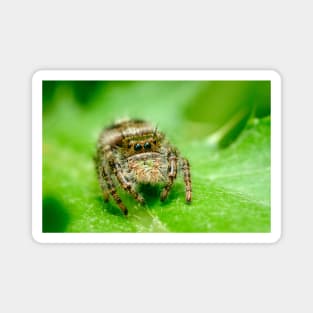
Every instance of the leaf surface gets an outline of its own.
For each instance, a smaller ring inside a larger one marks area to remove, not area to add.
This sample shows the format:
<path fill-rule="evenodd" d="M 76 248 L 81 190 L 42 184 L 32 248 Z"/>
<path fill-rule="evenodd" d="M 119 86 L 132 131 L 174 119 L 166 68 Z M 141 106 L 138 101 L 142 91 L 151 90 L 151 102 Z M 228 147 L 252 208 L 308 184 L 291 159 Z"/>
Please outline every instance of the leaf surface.
<path fill-rule="evenodd" d="M 43 232 L 270 232 L 270 117 L 250 120 L 239 134 L 233 136 L 233 142 L 224 149 L 211 145 L 209 133 L 219 121 L 197 122 L 187 119 L 186 108 L 204 89 L 203 83 L 195 82 L 150 82 L 112 82 L 101 85 L 97 95 L 88 105 L 81 106 L 68 88 L 62 86 L 56 91 L 50 106 L 44 110 L 43 121 Z M 185 204 L 183 177 L 179 176 L 167 200 L 162 204 L 159 199 L 160 187 L 147 187 L 141 190 L 148 203 L 144 208 L 121 190 L 120 193 L 129 210 L 129 215 L 126 219 L 113 202 L 103 203 L 94 167 L 93 160 L 97 138 L 102 128 L 111 124 L 116 118 L 126 116 L 146 119 L 157 124 L 160 129 L 165 132 L 170 140 L 191 163 L 193 198 L 192 204 Z M 192 114 L 204 115 L 198 100 Z M 223 116 L 222 125 L 235 115 L 228 113 L 228 120 Z M 206 100 L 201 100 L 204 107 L 206 104 Z"/>

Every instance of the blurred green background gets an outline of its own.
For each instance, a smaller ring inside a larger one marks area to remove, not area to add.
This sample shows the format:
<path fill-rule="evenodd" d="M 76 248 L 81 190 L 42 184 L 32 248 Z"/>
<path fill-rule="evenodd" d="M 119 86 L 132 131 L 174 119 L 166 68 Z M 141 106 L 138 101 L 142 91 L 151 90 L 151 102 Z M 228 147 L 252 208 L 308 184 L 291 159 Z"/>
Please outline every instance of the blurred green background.
<path fill-rule="evenodd" d="M 270 81 L 43 81 L 43 232 L 270 232 Z M 191 204 L 185 204 L 183 177 L 178 177 L 167 201 L 161 203 L 159 199 L 160 187 L 147 187 L 141 190 L 148 204 L 143 208 L 121 190 L 120 195 L 129 209 L 129 215 L 126 219 L 113 202 L 103 203 L 94 167 L 93 158 L 98 137 L 102 129 L 122 117 L 139 118 L 145 119 L 158 126 L 190 162 L 193 192 L 193 200 Z"/>

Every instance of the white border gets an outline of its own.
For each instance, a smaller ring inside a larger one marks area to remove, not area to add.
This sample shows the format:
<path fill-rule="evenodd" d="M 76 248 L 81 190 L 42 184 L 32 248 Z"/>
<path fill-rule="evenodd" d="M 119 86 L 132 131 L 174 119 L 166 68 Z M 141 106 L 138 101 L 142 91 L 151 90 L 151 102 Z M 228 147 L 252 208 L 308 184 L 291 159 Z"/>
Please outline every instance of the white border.
<path fill-rule="evenodd" d="M 273 243 L 279 240 L 281 235 L 281 116 L 281 77 L 276 71 L 270 70 L 40 70 L 33 75 L 32 82 L 32 235 L 37 242 L 44 243 Z M 266 233 L 42 233 L 42 84 L 42 80 L 271 80 L 271 86 L 271 233 Z"/>

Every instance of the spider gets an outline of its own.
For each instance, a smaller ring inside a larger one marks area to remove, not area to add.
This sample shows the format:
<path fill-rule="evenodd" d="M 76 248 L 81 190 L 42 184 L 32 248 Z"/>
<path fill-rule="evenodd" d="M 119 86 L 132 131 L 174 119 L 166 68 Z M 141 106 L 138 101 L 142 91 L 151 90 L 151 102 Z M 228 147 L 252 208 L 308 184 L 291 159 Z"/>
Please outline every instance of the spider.
<path fill-rule="evenodd" d="M 146 121 L 138 119 L 129 119 L 118 122 L 103 130 L 99 137 L 95 160 L 99 183 L 103 193 L 104 200 L 108 202 L 110 195 L 124 214 L 128 215 L 128 210 L 122 201 L 117 191 L 118 185 L 132 196 L 138 203 L 145 204 L 143 196 L 137 190 L 138 184 L 164 184 L 160 197 L 161 202 L 166 199 L 177 175 L 178 170 L 182 172 L 185 185 L 186 202 L 191 202 L 192 193 L 190 171 L 190 166 L 188 160 L 179 156 L 178 150 L 165 139 L 165 135 Z"/>

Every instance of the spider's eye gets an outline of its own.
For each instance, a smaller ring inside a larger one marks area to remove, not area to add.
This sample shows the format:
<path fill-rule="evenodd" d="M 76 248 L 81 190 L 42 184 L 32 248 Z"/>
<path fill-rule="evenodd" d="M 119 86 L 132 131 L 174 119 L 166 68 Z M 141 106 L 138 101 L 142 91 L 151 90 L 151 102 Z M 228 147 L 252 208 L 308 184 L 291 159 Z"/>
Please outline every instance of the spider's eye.
<path fill-rule="evenodd" d="M 135 144 L 134 149 L 136 151 L 140 151 L 142 148 L 141 144 L 137 144 L 139 143 Z"/>
<path fill-rule="evenodd" d="M 146 142 L 144 145 L 144 149 L 149 150 L 147 149 L 151 149 L 151 143 L 150 142 Z"/>

